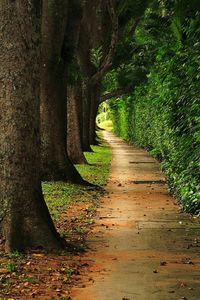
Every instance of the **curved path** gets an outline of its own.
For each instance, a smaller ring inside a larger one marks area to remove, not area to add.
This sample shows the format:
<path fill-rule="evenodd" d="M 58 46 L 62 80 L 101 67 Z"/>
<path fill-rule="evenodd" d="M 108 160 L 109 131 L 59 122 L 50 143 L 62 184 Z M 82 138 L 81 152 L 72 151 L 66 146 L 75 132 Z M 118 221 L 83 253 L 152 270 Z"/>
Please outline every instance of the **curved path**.
<path fill-rule="evenodd" d="M 85 273 L 81 277 L 81 285 L 72 291 L 72 300 L 78 300 L 174 300 L 184 299 L 192 300 L 200 300 L 200 241 L 199 220 L 194 218 L 187 214 L 182 213 L 174 198 L 169 195 L 164 175 L 159 168 L 159 163 L 144 150 L 134 146 L 129 145 L 111 133 L 105 132 L 105 138 L 110 144 L 113 150 L 113 158 L 107 190 L 108 194 L 104 197 L 98 210 L 98 219 L 88 243 L 91 250 L 82 257 L 82 262 L 85 267 Z"/>

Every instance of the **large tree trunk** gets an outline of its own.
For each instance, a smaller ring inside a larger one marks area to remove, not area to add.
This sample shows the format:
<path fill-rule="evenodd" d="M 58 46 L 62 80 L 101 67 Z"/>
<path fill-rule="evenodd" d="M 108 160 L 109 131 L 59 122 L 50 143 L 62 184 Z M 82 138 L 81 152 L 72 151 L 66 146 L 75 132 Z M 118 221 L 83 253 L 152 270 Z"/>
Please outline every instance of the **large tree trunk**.
<path fill-rule="evenodd" d="M 56 231 L 43 198 L 42 193 L 40 179 L 40 151 L 39 128 L 39 95 L 40 73 L 39 67 L 40 61 L 40 1 L 34 0 L 21 0 L 17 1 L 9 0 L 0 0 L 0 7 L 0 114 L 0 126 L 1 130 L 0 139 L 0 224 L 1 233 L 5 239 L 5 246 L 7 251 L 20 250 L 24 250 L 31 248 L 43 247 L 47 249 L 59 248 L 61 244 L 60 238 Z"/>
<path fill-rule="evenodd" d="M 82 97 L 80 87 L 80 85 L 76 85 L 78 86 L 74 86 L 68 87 L 68 118 L 67 116 L 68 123 L 67 134 L 68 132 L 67 144 L 68 154 L 73 163 L 78 164 L 86 164 L 87 162 L 85 157 L 83 153 L 82 147 L 81 134 L 80 121 L 78 109 L 78 106 L 81 105 Z"/>
<path fill-rule="evenodd" d="M 67 81 L 67 64 L 66 34 L 68 11 L 68 1 L 64 0 L 58 2 L 57 0 L 47 0 L 43 2 L 42 43 L 42 70 L 41 93 L 41 121 L 42 143 L 42 178 L 45 180 L 58 180 L 69 181 L 75 183 L 85 183 L 77 171 L 68 157 L 66 147 L 66 143 L 67 125 L 66 121 Z"/>

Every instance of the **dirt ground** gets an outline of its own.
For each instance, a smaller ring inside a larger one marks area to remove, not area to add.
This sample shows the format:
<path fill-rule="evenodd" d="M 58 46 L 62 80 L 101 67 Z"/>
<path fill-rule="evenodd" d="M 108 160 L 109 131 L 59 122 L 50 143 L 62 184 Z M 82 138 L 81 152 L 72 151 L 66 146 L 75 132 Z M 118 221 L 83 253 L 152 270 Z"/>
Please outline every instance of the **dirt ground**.
<path fill-rule="evenodd" d="M 87 242 L 90 250 L 81 257 L 81 263 L 86 266 L 76 287 L 72 289 L 72 300 L 176 300 L 182 299 L 195 300 L 200 299 L 200 224 L 199 219 L 183 212 L 175 199 L 169 194 L 165 176 L 160 170 L 159 163 L 144 150 L 127 144 L 107 131 L 104 138 L 110 143 L 113 150 L 113 158 L 110 176 L 107 188 L 107 192 L 98 208 L 97 221 Z"/>

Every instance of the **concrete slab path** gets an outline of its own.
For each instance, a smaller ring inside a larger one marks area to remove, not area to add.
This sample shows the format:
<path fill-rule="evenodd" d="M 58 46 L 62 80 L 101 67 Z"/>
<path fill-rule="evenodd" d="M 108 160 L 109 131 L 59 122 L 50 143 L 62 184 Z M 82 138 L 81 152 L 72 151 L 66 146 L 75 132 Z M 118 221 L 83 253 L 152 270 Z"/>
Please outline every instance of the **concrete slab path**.
<path fill-rule="evenodd" d="M 86 267 L 85 273 L 81 278 L 81 284 L 72 291 L 72 300 L 182 300 L 200 300 L 200 220 L 182 212 L 175 199 L 169 195 L 168 188 L 164 174 L 160 170 L 160 164 L 144 150 L 134 146 L 129 145 L 109 132 L 105 132 L 105 138 L 111 145 L 113 152 L 113 158 L 110 176 L 106 189 L 108 193 L 102 200 L 98 212 L 96 223 L 88 243 L 90 250 L 81 258 Z"/>

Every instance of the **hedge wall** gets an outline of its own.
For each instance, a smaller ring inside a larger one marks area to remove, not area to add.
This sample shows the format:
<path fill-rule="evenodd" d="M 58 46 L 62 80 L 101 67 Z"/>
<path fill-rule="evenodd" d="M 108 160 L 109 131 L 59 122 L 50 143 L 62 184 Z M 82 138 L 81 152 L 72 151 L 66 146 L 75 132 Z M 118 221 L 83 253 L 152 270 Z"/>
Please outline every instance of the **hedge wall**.
<path fill-rule="evenodd" d="M 168 176 L 171 189 L 182 202 L 186 210 L 193 213 L 200 213 L 200 67 L 199 63 L 200 59 L 200 41 L 193 39 L 193 42 L 178 50 L 174 50 L 166 45 L 160 48 L 157 52 L 155 62 L 149 74 L 147 83 L 137 87 L 130 97 L 126 97 L 110 102 L 114 127 L 114 131 L 120 136 L 130 142 L 135 143 L 150 150 L 152 155 L 156 156 L 162 160 L 162 166 Z"/>

